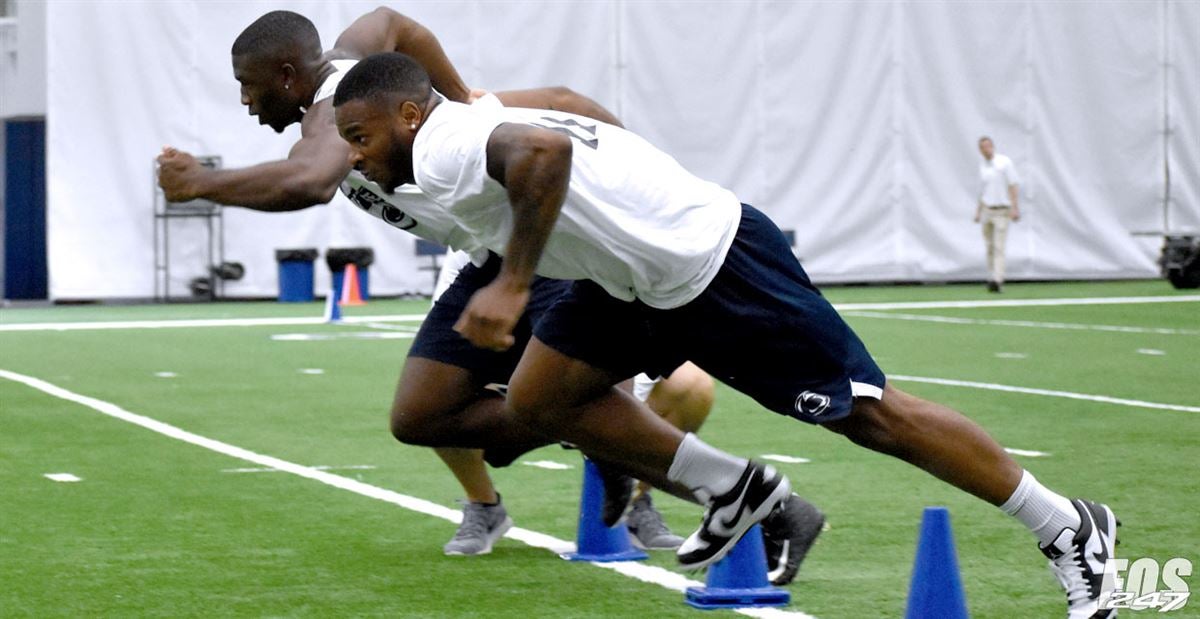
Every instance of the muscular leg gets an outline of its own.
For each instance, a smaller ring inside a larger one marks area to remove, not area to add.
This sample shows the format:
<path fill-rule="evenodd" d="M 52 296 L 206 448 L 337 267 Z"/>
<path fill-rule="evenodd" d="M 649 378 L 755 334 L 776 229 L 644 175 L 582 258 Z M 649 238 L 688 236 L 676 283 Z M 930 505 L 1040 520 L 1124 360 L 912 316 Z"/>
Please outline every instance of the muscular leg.
<path fill-rule="evenodd" d="M 506 410 L 504 399 L 498 395 L 484 391 L 477 377 L 464 368 L 420 357 L 409 357 L 406 363 L 397 387 L 391 411 L 391 431 L 400 442 L 417 445 L 479 448 L 547 443 L 546 437 L 519 421 Z"/>
<path fill-rule="evenodd" d="M 919 467 L 938 478 L 997 506 L 1004 504 L 1013 494 L 1024 471 L 982 428 L 963 415 L 949 408 L 902 392 L 889 383 L 885 386 L 882 400 L 860 398 L 855 401 L 853 412 L 844 419 L 824 424 L 827 429 L 844 435 L 856 444 L 893 456 Z"/>
<path fill-rule="evenodd" d="M 690 362 L 681 366 L 667 378 L 655 385 L 645 403 L 656 413 L 683 432 L 696 432 L 707 418 L 713 405 L 713 379 L 705 372 Z"/>
<path fill-rule="evenodd" d="M 475 449 L 453 448 L 441 447 L 434 450 L 453 473 L 465 491 L 467 500 L 474 503 L 494 504 L 499 502 L 499 497 L 484 463 L 482 450 Z"/>
<path fill-rule="evenodd" d="M 668 487 L 666 473 L 684 436 L 682 432 L 654 414 L 629 394 L 613 386 L 623 378 L 562 354 L 544 344 L 535 337 L 530 341 L 510 384 L 509 405 L 521 421 L 547 435 L 576 444 L 586 453 L 604 462 L 619 463 L 625 471 L 658 487 Z"/>
<path fill-rule="evenodd" d="M 713 378 L 692 363 L 688 362 L 678 368 L 668 377 L 655 385 L 646 400 L 647 406 L 670 424 L 684 432 L 697 432 L 707 418 L 713 406 Z M 640 480 L 638 490 L 639 494 L 647 492 L 651 489 L 650 484 Z"/>

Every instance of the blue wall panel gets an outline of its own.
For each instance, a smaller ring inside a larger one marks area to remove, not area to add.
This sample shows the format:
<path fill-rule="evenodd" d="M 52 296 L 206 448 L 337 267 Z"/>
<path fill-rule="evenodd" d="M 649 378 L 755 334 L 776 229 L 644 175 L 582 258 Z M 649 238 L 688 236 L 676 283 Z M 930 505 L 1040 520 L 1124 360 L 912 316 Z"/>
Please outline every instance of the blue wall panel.
<path fill-rule="evenodd" d="M 3 185 L 5 193 L 4 242 L 4 299 L 46 299 L 48 294 L 46 235 L 45 119 L 11 119 L 5 121 L 4 140 L 5 181 Z"/>

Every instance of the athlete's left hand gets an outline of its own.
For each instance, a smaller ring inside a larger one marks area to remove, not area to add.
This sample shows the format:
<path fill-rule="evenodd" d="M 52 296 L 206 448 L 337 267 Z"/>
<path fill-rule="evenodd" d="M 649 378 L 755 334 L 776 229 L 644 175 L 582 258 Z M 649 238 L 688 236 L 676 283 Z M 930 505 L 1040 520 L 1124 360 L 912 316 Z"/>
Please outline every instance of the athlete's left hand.
<path fill-rule="evenodd" d="M 158 164 L 158 184 L 162 188 L 167 201 L 174 202 L 186 202 L 199 197 L 195 188 L 194 178 L 205 170 L 191 154 L 166 146 L 156 160 Z"/>
<path fill-rule="evenodd" d="M 468 302 L 454 328 L 459 333 L 475 346 L 495 351 L 503 351 L 512 347 L 515 342 L 513 331 L 528 302 L 529 294 L 527 286 L 517 286 L 505 281 L 503 277 L 498 277 L 495 281 L 476 292 Z"/>

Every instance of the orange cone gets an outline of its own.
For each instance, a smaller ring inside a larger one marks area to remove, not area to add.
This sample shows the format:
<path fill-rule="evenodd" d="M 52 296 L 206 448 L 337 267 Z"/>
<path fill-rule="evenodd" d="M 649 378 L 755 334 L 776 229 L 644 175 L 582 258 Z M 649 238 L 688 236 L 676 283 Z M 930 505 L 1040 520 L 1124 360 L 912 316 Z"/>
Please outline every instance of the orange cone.
<path fill-rule="evenodd" d="M 346 306 L 359 306 L 367 304 L 361 297 L 358 273 L 356 265 L 352 263 L 348 263 L 345 268 L 343 278 L 342 293 L 339 305 Z"/>

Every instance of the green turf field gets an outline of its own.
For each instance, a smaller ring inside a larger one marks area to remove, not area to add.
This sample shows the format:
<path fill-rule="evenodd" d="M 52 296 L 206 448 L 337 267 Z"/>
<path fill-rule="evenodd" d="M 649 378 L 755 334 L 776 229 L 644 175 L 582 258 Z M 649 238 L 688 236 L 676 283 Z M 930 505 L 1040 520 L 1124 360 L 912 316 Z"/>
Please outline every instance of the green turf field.
<path fill-rule="evenodd" d="M 97 401 L 69 401 L 7 378 L 0 385 L 0 617 L 152 616 L 695 617 L 676 591 L 597 566 L 564 562 L 545 549 L 506 538 L 485 558 L 443 557 L 441 548 L 456 526 L 444 519 L 288 472 L 230 472 L 260 465 L 100 413 L 104 403 L 214 441 L 307 467 L 330 466 L 327 474 L 455 509 L 459 489 L 431 451 L 397 444 L 387 432 L 387 409 L 409 339 L 366 339 L 357 333 L 405 332 L 360 324 L 12 331 L 18 324 L 320 316 L 320 304 L 229 303 L 161 306 L 90 306 L 0 310 L 0 368 Z M 908 302 L 1185 296 L 1162 281 L 1010 285 L 1003 295 L 987 295 L 980 286 L 846 287 L 827 291 L 901 388 L 958 408 L 987 427 L 1004 446 L 1050 454 L 1016 457 L 1040 479 L 1063 493 L 1108 501 L 1124 524 L 1119 556 L 1200 559 L 1200 302 L 882 308 L 862 304 Z M 951 512 L 968 604 L 974 617 L 1062 617 L 1065 602 L 1030 534 L 1012 519 L 900 462 L 857 448 L 830 433 L 765 412 L 746 398 L 721 386 L 715 411 L 701 434 L 711 443 L 743 456 L 783 454 L 812 460 L 802 464 L 774 463 L 792 478 L 795 489 L 825 510 L 830 524 L 792 586 L 792 611 L 824 618 L 896 617 L 903 614 L 921 510 L 926 505 L 947 505 Z M 547 447 L 494 474 L 517 527 L 573 541 L 581 473 L 578 453 Z M 656 501 L 675 531 L 686 534 L 699 522 L 699 508 L 662 496 Z M 427 306 L 421 301 L 373 301 L 350 316 L 420 314 Z M 569 464 L 570 470 L 551 470 L 521 464 L 535 459 Z M 649 564 L 673 570 L 673 554 L 654 554 Z M 1165 617 L 1200 616 L 1198 601 Z M 1057 391 L 1119 399 L 1115 402 L 1068 398 Z M 51 482 L 49 473 L 71 473 L 82 482 Z M 281 334 L 317 334 L 328 339 L 272 339 Z"/>

